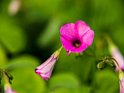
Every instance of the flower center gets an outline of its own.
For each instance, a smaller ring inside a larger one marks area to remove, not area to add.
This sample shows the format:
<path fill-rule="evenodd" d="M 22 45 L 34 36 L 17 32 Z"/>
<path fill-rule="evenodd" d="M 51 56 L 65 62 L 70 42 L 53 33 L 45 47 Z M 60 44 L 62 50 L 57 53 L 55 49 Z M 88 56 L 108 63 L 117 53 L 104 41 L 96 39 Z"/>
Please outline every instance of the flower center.
<path fill-rule="evenodd" d="M 80 47 L 81 43 L 79 40 L 74 40 L 72 44 L 73 44 L 73 46 L 77 48 Z"/>

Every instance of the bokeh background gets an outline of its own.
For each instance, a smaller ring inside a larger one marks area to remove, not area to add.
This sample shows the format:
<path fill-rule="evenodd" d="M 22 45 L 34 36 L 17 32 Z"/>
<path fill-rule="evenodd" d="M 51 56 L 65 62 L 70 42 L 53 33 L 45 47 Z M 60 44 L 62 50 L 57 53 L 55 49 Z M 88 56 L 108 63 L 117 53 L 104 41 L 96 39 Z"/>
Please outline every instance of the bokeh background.
<path fill-rule="evenodd" d="M 14 90 L 18 91 L 18 93 L 119 93 L 119 83 L 118 76 L 115 72 L 111 67 L 107 67 L 103 70 L 98 70 L 96 65 L 98 64 L 97 60 L 105 56 L 109 56 L 110 55 L 106 41 L 104 38 L 107 33 L 110 37 L 118 47 L 123 55 L 124 53 L 123 49 L 124 45 L 124 0 L 0 0 L 0 68 L 8 69 L 8 70 L 13 76 L 12 86 Z M 39 65 L 45 61 L 53 52 L 61 46 L 59 29 L 61 25 L 70 22 L 74 22 L 77 20 L 82 20 L 86 22 L 93 29 L 95 33 L 95 37 L 93 45 L 86 50 L 83 54 L 79 56 L 75 54 L 68 56 L 65 50 L 63 49 L 60 55 L 60 57 L 56 64 L 51 78 L 47 81 L 45 81 L 35 74 L 34 69 Z"/>

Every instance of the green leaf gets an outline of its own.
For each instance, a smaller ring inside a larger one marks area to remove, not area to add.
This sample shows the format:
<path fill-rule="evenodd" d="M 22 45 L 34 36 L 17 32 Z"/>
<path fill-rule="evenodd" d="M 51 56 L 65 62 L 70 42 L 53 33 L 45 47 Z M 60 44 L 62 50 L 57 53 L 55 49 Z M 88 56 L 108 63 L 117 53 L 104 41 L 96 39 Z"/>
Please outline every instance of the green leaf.
<path fill-rule="evenodd" d="M 89 86 L 83 85 L 81 89 L 81 93 L 91 93 L 91 89 L 93 89 Z"/>
<path fill-rule="evenodd" d="M 60 7 L 61 3 L 62 0 L 51 0 L 53 1 L 47 0 L 25 0 L 27 1 L 22 1 L 25 6 L 25 8 L 29 11 L 26 11 L 27 15 L 27 16 L 31 17 L 31 15 L 33 19 L 35 17 L 36 18 L 40 16 L 45 18 L 46 16 L 50 16 L 55 14 L 55 13 L 60 11 L 58 10 L 62 7 Z"/>
<path fill-rule="evenodd" d="M 40 46 L 44 46 L 44 47 L 49 45 L 53 43 L 51 42 L 53 42 L 57 39 L 54 38 L 59 34 L 59 30 L 60 24 L 61 23 L 59 19 L 60 18 L 54 18 L 51 20 L 50 21 L 47 27 L 44 32 L 45 33 L 41 33 L 38 39 L 38 43 Z M 59 36 L 58 39 L 59 41 Z"/>
<path fill-rule="evenodd" d="M 0 46 L 0 67 L 1 69 L 4 65 L 5 67 L 6 62 L 7 64 L 7 59 L 6 54 L 3 48 Z"/>
<path fill-rule="evenodd" d="M 9 70 L 17 69 L 22 68 L 32 67 L 32 68 L 36 66 L 37 65 L 38 65 L 39 60 L 32 56 L 28 55 L 22 55 L 24 56 L 17 57 L 9 61 L 9 64 L 8 64 L 4 67 Z"/>
<path fill-rule="evenodd" d="M 25 55 L 26 56 L 19 57 L 12 60 L 11 61 L 9 65 L 8 64 L 8 68 L 11 68 L 12 66 L 13 70 L 11 70 L 11 73 L 13 77 L 13 80 L 12 85 L 15 90 L 20 93 L 34 93 L 35 90 L 35 93 L 45 93 L 46 89 L 46 86 L 44 80 L 41 79 L 34 71 L 34 70 L 38 64 L 39 61 L 35 58 L 31 56 Z"/>
<path fill-rule="evenodd" d="M 54 89 L 59 87 L 66 88 L 75 88 L 79 87 L 80 83 L 78 79 L 74 74 L 68 73 L 64 73 L 62 74 L 63 73 L 56 75 L 51 78 L 49 82 L 50 89 Z"/>
<path fill-rule="evenodd" d="M 0 16 L 1 17 L 0 30 L 0 42 L 12 53 L 14 53 L 19 52 L 25 48 L 26 42 L 25 43 L 26 40 L 24 31 L 17 25 L 16 24 L 16 23 L 11 20 L 7 17 Z"/>
<path fill-rule="evenodd" d="M 71 88 L 73 89 L 67 88 L 58 88 L 54 89 L 48 92 L 49 93 L 81 93 L 80 90 L 80 88 Z"/>
<path fill-rule="evenodd" d="M 111 35 L 113 36 L 113 40 L 117 45 L 120 51 L 124 54 L 123 47 L 124 46 L 123 39 L 123 32 L 124 34 L 123 30 L 124 32 L 124 27 L 123 24 L 120 25 L 114 29 L 113 27 L 112 31 L 114 31 L 114 35 L 111 31 Z"/>
<path fill-rule="evenodd" d="M 52 91 L 48 92 L 49 93 L 73 93 L 69 90 L 71 89 L 61 88 L 57 88 L 59 89 L 56 89 Z"/>
<path fill-rule="evenodd" d="M 70 73 L 60 73 L 62 74 L 58 74 L 54 76 L 50 79 L 49 84 L 50 90 L 49 88 L 50 92 L 51 93 L 60 93 L 64 92 L 67 93 L 65 92 L 70 93 L 80 93 L 80 83 L 78 79 L 74 74 Z"/>
<path fill-rule="evenodd" d="M 108 0 L 110 1 L 106 0 L 103 1 L 95 0 L 92 2 L 93 7 L 92 5 L 93 23 L 91 23 L 96 25 L 93 25 L 97 32 L 99 33 L 100 32 L 101 34 L 101 31 L 105 32 L 105 30 L 108 34 L 107 30 L 108 31 L 111 26 L 113 29 L 113 25 L 117 26 L 116 25 L 116 24 L 114 23 L 119 21 L 119 17 L 122 17 L 120 16 L 121 14 L 121 7 L 120 3 L 122 3 L 115 0 L 113 3 L 113 0 Z M 114 10 L 113 8 L 114 6 Z M 104 22 L 103 20 L 104 18 Z M 108 26 L 109 24 L 109 28 Z"/>
<path fill-rule="evenodd" d="M 71 56 L 67 56 L 67 53 L 64 51 L 62 51 L 56 67 L 55 70 L 55 71 L 59 73 L 64 71 L 67 72 L 71 72 L 77 75 L 77 77 L 78 75 L 80 79 L 84 82 L 88 81 L 89 77 L 90 79 L 90 74 L 92 66 L 93 61 L 91 57 L 90 59 L 89 56 L 85 57 L 86 58 L 80 57 L 82 58 L 76 58 L 76 55 L 74 54 L 69 55 Z M 64 60 L 65 59 L 67 60 Z"/>
<path fill-rule="evenodd" d="M 95 93 L 118 93 L 119 91 L 119 83 L 118 78 L 112 71 L 108 70 L 103 70 L 101 71 L 96 73 L 96 75 L 94 79 L 95 79 L 94 82 L 95 83 L 94 88 Z"/>

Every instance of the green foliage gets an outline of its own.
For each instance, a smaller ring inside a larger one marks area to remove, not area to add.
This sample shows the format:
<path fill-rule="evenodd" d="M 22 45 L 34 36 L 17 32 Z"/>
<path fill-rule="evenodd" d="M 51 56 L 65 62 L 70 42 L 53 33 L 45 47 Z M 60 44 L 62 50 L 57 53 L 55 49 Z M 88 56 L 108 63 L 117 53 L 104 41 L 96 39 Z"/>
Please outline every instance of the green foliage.
<path fill-rule="evenodd" d="M 97 65 L 98 70 L 99 69 L 103 69 L 104 68 L 106 64 L 103 62 L 99 62 Z"/>
<path fill-rule="evenodd" d="M 10 72 L 12 73 L 14 80 L 13 78 L 13 83 L 12 85 L 18 92 L 23 93 L 28 93 L 26 92 L 34 93 L 34 90 L 37 93 L 44 93 L 46 90 L 46 86 L 44 81 L 39 77 L 35 74 L 34 69 L 38 64 L 38 60 L 35 58 L 31 56 L 25 56 L 27 55 L 23 56 L 10 60 L 12 61 L 9 63 L 7 68 L 14 68 L 10 70 L 12 71 Z"/>
<path fill-rule="evenodd" d="M 102 68 L 104 67 L 104 63 L 97 64 L 98 59 L 104 56 L 109 56 L 110 54 L 108 50 L 108 46 L 105 39 L 105 34 L 108 34 L 110 37 L 116 44 L 124 55 L 123 47 L 124 47 L 123 39 L 124 29 L 124 23 L 123 18 L 124 14 L 123 10 L 124 8 L 123 4 L 123 0 L 20 0 L 21 5 L 18 12 L 14 16 L 10 15 L 8 11 L 9 5 L 12 0 L 0 0 L 0 68 L 6 69 L 13 77 L 12 84 L 12 88 L 19 93 L 119 93 L 119 83 L 118 79 L 117 74 L 111 71 L 114 69 L 106 68 L 100 72 L 96 67 Z M 33 70 L 42 63 L 38 60 L 45 60 L 57 49 L 61 46 L 59 29 L 61 25 L 70 22 L 74 22 L 81 19 L 86 22 L 93 29 L 95 33 L 95 37 L 93 45 L 86 50 L 82 55 L 78 55 L 72 54 L 68 57 L 65 50 L 62 51 L 53 71 L 51 78 L 46 82 L 37 75 Z M 2 90 L 3 86 L 0 84 L 0 92 Z"/>
<path fill-rule="evenodd" d="M 66 73 L 62 74 L 61 72 L 61 74 L 53 76 L 50 80 L 49 83 L 50 89 L 53 89 L 59 87 L 73 88 L 79 87 L 80 84 L 78 79 L 77 78 L 77 77 L 70 73 Z M 66 85 L 65 83 L 66 81 Z"/>
<path fill-rule="evenodd" d="M 56 75 L 51 78 L 49 82 L 49 87 L 51 91 L 51 93 L 53 92 L 57 93 L 61 93 L 62 91 L 66 91 L 64 92 L 69 91 L 66 93 L 79 93 L 80 82 L 79 81 L 76 76 L 70 73 L 64 73 L 62 74 L 63 73 Z"/>
<path fill-rule="evenodd" d="M 97 72 L 94 79 L 95 79 L 95 80 L 94 84 L 95 82 L 94 87 L 96 88 L 95 92 L 96 91 L 95 93 L 106 93 L 104 92 L 109 93 L 117 93 L 120 91 L 118 90 L 119 88 L 118 89 L 119 83 L 117 75 L 116 77 L 115 75 L 112 71 L 106 70 L 102 70 L 104 71 Z"/>
<path fill-rule="evenodd" d="M 92 90 L 91 92 L 92 88 L 89 86 L 83 85 L 81 89 L 81 93 L 92 93 Z"/>
<path fill-rule="evenodd" d="M 24 32 L 23 32 L 21 28 L 17 26 L 13 21 L 12 23 L 12 20 L 6 17 L 0 16 L 1 18 L 1 23 L 3 24 L 0 24 L 0 41 L 5 47 L 6 48 L 12 53 L 14 53 L 22 51 L 24 49 L 26 42 L 24 41 L 26 41 Z"/>
<path fill-rule="evenodd" d="M 59 34 L 60 23 L 61 23 L 59 19 L 60 18 L 54 18 L 51 20 L 50 21 L 47 27 L 44 32 L 45 33 L 41 33 L 39 39 L 38 38 L 38 43 L 40 46 L 44 46 L 45 47 L 53 43 L 53 40 L 55 43 L 56 39 L 55 41 L 54 38 L 55 37 Z M 58 38 L 57 41 L 59 38 L 58 36 Z"/>
<path fill-rule="evenodd" d="M 59 74 L 61 70 L 62 73 L 63 71 L 68 72 L 72 72 L 78 75 L 79 77 L 80 79 L 81 77 L 82 82 L 85 82 L 89 80 L 87 79 L 91 78 L 89 76 L 92 69 L 93 72 L 92 68 L 93 62 L 94 62 L 92 58 L 92 57 L 89 59 L 85 57 L 84 59 L 84 56 L 81 56 L 81 58 L 75 58 L 77 57 L 73 54 L 72 54 L 69 56 L 66 55 L 68 54 L 64 51 L 63 51 L 60 56 L 59 61 L 57 64 L 56 69 L 56 70 Z M 62 60 L 65 59 L 67 60 Z"/>
<path fill-rule="evenodd" d="M 0 67 L 4 66 L 7 62 L 7 57 L 5 52 L 3 48 L 0 46 Z"/>

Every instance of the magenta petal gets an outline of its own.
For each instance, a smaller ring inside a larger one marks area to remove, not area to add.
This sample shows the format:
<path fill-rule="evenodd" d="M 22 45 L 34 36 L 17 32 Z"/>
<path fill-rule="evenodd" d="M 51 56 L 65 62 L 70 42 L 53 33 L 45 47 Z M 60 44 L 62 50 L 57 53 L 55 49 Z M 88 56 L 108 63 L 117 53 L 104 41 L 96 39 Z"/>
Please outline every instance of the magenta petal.
<path fill-rule="evenodd" d="M 65 51 L 73 50 L 74 48 L 70 41 L 69 41 L 62 37 L 60 37 L 60 39 L 62 42 L 63 47 L 67 50 Z"/>
<path fill-rule="evenodd" d="M 60 39 L 64 48 L 71 53 L 72 52 L 76 52 L 78 53 L 83 52 L 86 48 L 92 44 L 94 37 L 94 33 L 86 23 L 80 20 L 79 20 L 75 23 L 69 23 L 64 25 L 60 28 L 60 32 L 61 36 Z"/>
<path fill-rule="evenodd" d="M 74 48 L 72 51 L 76 53 L 77 51 L 79 53 L 84 51 L 88 46 L 87 44 L 83 44 L 78 48 Z"/>
<path fill-rule="evenodd" d="M 91 30 L 90 30 L 86 32 L 82 38 L 83 39 L 83 43 L 87 44 L 89 47 L 92 43 L 94 38 L 94 32 Z"/>
<path fill-rule="evenodd" d="M 80 37 L 84 35 L 89 29 L 90 31 L 90 27 L 83 21 L 80 20 L 76 21 L 75 25 L 77 30 Z"/>
<path fill-rule="evenodd" d="M 63 36 L 67 39 L 69 40 L 73 39 L 75 28 L 75 24 L 71 23 L 67 24 L 66 24 L 62 26 L 61 25 L 60 32 L 61 36 Z"/>

